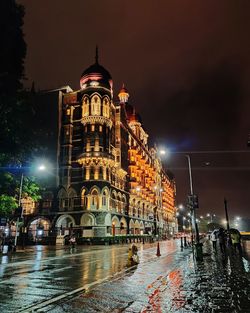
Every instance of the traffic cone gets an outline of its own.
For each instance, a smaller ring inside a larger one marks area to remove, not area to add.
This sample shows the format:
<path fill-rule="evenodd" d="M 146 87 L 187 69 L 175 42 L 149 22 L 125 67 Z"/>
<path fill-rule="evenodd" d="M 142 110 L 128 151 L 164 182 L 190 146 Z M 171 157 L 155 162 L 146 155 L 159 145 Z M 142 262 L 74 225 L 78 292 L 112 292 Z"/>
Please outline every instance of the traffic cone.
<path fill-rule="evenodd" d="M 157 257 L 161 256 L 159 243 L 158 241 L 157 247 L 157 251 L 156 256 L 159 256 Z"/>

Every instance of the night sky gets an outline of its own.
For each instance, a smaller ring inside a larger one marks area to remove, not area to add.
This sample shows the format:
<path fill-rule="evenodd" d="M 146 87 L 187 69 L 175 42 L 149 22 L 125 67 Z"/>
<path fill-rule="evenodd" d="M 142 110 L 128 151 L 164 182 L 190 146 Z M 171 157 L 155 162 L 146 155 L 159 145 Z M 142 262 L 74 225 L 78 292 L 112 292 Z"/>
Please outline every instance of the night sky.
<path fill-rule="evenodd" d="M 200 214 L 210 213 L 223 214 L 224 196 L 228 201 L 229 215 L 250 216 L 250 149 L 246 146 L 250 125 L 250 39 L 250 1 L 217 1 L 170 0 L 152 1 L 145 0 L 129 1 L 109 0 L 105 1 L 63 0 L 20 0 L 26 9 L 24 30 L 28 51 L 26 61 L 26 88 L 35 80 L 36 88 L 43 89 L 57 88 L 64 85 L 69 85 L 74 89 L 79 89 L 79 79 L 82 71 L 94 62 L 95 46 L 99 45 L 99 61 L 113 76 L 115 96 L 124 82 L 130 94 L 130 103 L 134 105 L 142 118 L 144 127 L 149 134 L 151 142 L 176 152 L 188 151 L 191 156 L 193 172 L 194 190 L 199 196 Z M 172 153 L 170 157 L 164 161 L 165 165 L 172 170 L 176 178 L 177 188 L 177 204 L 186 203 L 186 196 L 189 192 L 189 183 L 187 161 L 184 154 Z M 217 151 L 228 151 L 222 154 Z"/>

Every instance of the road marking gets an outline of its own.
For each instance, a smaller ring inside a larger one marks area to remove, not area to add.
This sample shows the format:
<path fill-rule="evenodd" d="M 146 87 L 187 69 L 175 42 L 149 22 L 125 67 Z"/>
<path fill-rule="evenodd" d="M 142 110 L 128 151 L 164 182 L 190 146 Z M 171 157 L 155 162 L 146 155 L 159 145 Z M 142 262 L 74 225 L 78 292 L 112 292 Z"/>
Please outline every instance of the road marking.
<path fill-rule="evenodd" d="M 22 309 L 16 312 L 23 313 L 25 313 L 37 311 L 54 303 L 66 298 L 77 294 L 83 291 L 85 292 L 87 291 L 94 286 L 98 285 L 105 281 L 107 281 L 113 279 L 119 279 L 118 275 L 119 276 L 124 275 L 122 274 L 128 273 L 134 269 L 136 269 L 138 265 L 135 265 L 128 268 L 126 268 L 118 272 L 111 275 L 106 276 L 106 277 L 93 282 L 85 285 L 85 286 L 76 289 L 57 296 L 48 300 L 42 302 Z M 139 263 L 141 264 L 150 263 L 154 261 L 159 258 L 156 256 L 152 256 L 154 257 L 149 258 L 143 262 Z M 174 251 L 169 252 L 171 253 L 166 253 L 162 254 L 162 258 L 170 255 L 177 251 L 176 250 Z"/>
<path fill-rule="evenodd" d="M 82 287 L 76 289 L 72 291 L 64 293 L 65 294 L 60 295 L 48 300 L 38 304 L 31 306 L 27 308 L 22 309 L 16 312 L 24 313 L 38 311 L 36 310 L 41 309 L 49 305 L 67 297 L 71 296 L 83 291 L 85 292 L 94 286 L 100 284 L 105 281 L 109 280 L 116 277 L 116 276 L 121 275 L 134 269 L 138 266 L 136 265 L 129 268 L 127 268 L 123 270 L 112 275 L 107 276 L 94 282 L 88 284 Z"/>

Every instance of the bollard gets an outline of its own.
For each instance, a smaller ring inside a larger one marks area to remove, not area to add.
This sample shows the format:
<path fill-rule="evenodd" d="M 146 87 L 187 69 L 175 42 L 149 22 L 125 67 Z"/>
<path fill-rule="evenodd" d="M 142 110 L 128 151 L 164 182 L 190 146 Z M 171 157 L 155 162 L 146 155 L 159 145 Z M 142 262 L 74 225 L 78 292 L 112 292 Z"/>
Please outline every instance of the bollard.
<path fill-rule="evenodd" d="M 158 241 L 157 247 L 157 251 L 156 255 L 157 257 L 161 256 L 160 252 L 160 248 L 159 243 Z"/>
<path fill-rule="evenodd" d="M 183 248 L 183 238 L 181 236 L 181 248 Z"/>
<path fill-rule="evenodd" d="M 187 243 L 186 236 L 184 236 L 184 247 L 186 248 L 187 247 Z"/>

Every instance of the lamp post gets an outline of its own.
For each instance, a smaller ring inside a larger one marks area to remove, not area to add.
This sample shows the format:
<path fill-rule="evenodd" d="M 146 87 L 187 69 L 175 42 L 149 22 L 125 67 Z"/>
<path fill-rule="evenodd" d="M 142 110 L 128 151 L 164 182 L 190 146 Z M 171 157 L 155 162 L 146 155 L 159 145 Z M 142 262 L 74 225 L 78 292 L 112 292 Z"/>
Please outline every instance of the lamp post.
<path fill-rule="evenodd" d="M 23 210 L 21 202 L 22 197 L 23 181 L 24 176 L 22 172 L 21 176 L 19 190 L 18 204 L 18 208 L 21 208 L 21 214 L 20 216 L 22 220 L 23 217 Z M 18 233 L 19 233 L 19 216 L 17 217 L 16 226 L 15 236 L 14 245 L 14 249 L 16 249 Z"/>
<path fill-rule="evenodd" d="M 186 154 L 185 156 L 186 156 L 188 163 L 189 178 L 190 190 L 190 194 L 191 214 L 192 226 L 192 230 L 194 227 L 195 233 L 195 255 L 197 260 L 202 260 L 203 258 L 202 247 L 202 243 L 200 243 L 199 232 L 198 226 L 196 218 L 196 212 L 195 210 L 197 206 L 197 204 L 195 204 L 195 199 L 197 202 L 197 196 L 194 194 L 193 189 L 193 182 L 192 175 L 191 160 L 190 155 Z M 166 155 L 168 151 L 166 152 L 167 151 L 161 149 L 160 151 L 159 151 L 161 155 Z"/>
<path fill-rule="evenodd" d="M 196 237 L 196 243 L 199 243 L 199 234 L 198 225 L 196 219 L 196 214 L 194 206 L 192 206 L 191 212 L 192 224 L 194 225 Z M 189 155 L 186 155 L 188 162 L 189 177 L 190 183 L 190 194 L 192 198 L 192 200 L 194 195 L 193 188 L 192 170 L 191 168 L 191 159 Z"/>
<path fill-rule="evenodd" d="M 24 173 L 21 174 L 19 189 L 18 202 L 18 208 L 21 209 L 20 216 L 18 215 L 16 223 L 16 227 L 14 243 L 14 250 L 16 250 L 17 242 L 18 237 L 20 229 L 19 225 L 20 223 L 20 218 L 22 221 L 23 217 L 23 213 L 22 198 L 23 189 Z M 46 166 L 44 164 L 40 164 L 37 168 L 40 172 L 46 170 Z M 23 248 L 24 246 L 24 241 L 23 242 Z M 24 238 L 22 239 L 24 240 Z"/>
<path fill-rule="evenodd" d="M 200 243 L 199 232 L 196 216 L 196 213 L 194 203 L 193 181 L 192 177 L 191 160 L 191 159 L 189 155 L 185 155 L 188 161 L 189 178 L 190 184 L 191 203 L 191 210 L 192 226 L 194 227 L 195 231 L 195 254 L 197 260 L 201 260 L 203 259 L 202 244 Z"/>

